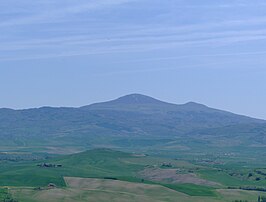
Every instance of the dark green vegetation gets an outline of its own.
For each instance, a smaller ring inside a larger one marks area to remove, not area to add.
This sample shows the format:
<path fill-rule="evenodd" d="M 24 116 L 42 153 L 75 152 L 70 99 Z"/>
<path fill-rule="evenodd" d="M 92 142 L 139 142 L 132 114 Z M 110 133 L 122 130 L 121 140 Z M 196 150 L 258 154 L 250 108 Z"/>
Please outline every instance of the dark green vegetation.
<path fill-rule="evenodd" d="M 2 188 L 1 190 L 0 188 L 0 201 L 2 201 L 8 197 L 8 190 L 6 188 Z"/>
<path fill-rule="evenodd" d="M 16 202 L 18 201 L 12 198 L 11 193 L 10 195 L 7 188 L 0 188 L 0 202 Z"/>
<path fill-rule="evenodd" d="M 175 184 L 177 185 L 169 184 L 162 184 L 165 186 L 169 188 L 177 191 L 182 192 L 191 196 L 206 196 L 215 197 L 216 195 L 214 189 L 210 187 L 201 186 L 197 185 L 189 184 Z"/>

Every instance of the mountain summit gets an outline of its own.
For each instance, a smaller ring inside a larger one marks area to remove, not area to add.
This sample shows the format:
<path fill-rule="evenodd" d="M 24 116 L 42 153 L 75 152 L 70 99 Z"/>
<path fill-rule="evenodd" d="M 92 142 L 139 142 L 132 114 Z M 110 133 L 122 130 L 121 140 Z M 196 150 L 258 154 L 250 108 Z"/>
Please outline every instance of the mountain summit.
<path fill-rule="evenodd" d="M 117 99 L 105 102 L 97 103 L 90 105 L 82 107 L 84 109 L 102 109 L 121 110 L 131 110 L 129 111 L 136 110 L 145 110 L 149 109 L 150 110 L 159 109 L 167 107 L 172 107 L 177 105 L 169 103 L 144 95 L 140 94 L 130 94 L 117 98 Z"/>
<path fill-rule="evenodd" d="M 156 99 L 149 96 L 144 95 L 140 94 L 128 94 L 130 95 L 123 96 L 115 100 L 107 102 L 105 103 L 114 104 L 167 104 L 167 103 Z"/>
<path fill-rule="evenodd" d="M 90 105 L 82 107 L 84 109 L 96 109 L 127 110 L 131 110 L 129 111 L 136 110 L 140 110 L 143 112 L 148 110 L 149 111 L 165 111 L 163 112 L 170 111 L 199 111 L 214 110 L 204 105 L 194 102 L 189 102 L 185 104 L 178 104 L 170 103 L 156 99 L 152 97 L 140 94 L 131 94 L 120 97 L 114 100 L 109 101 L 105 102 L 97 103 Z"/>

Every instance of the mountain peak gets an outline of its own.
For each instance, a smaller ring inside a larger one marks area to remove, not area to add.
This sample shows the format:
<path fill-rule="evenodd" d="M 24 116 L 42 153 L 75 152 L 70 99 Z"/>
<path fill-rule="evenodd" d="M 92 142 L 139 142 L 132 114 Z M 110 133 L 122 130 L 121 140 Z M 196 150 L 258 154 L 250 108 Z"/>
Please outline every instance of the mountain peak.
<path fill-rule="evenodd" d="M 183 106 L 192 107 L 196 108 L 194 107 L 201 108 L 207 108 L 207 106 L 199 103 L 193 102 L 188 102 L 183 105 Z"/>
<path fill-rule="evenodd" d="M 123 110 L 135 110 L 140 108 L 138 107 L 145 107 L 141 109 L 143 110 L 144 108 L 147 109 L 158 109 L 163 106 L 171 106 L 175 105 L 165 102 L 159 100 L 145 95 L 134 93 L 135 94 L 131 94 L 120 97 L 114 100 L 109 101 L 105 102 L 97 103 L 90 105 L 82 107 L 82 108 L 91 109 L 109 109 L 116 110 L 114 109 Z"/>
<path fill-rule="evenodd" d="M 160 104 L 165 103 L 161 101 L 151 97 L 145 95 L 139 94 L 128 94 L 130 95 L 123 96 L 115 100 L 111 101 L 112 102 L 118 104 Z"/>

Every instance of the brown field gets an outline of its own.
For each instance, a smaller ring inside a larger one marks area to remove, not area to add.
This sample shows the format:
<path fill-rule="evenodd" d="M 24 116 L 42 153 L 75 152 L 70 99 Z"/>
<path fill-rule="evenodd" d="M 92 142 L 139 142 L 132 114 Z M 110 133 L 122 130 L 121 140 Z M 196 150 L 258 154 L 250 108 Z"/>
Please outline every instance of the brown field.
<path fill-rule="evenodd" d="M 177 174 L 177 169 L 169 169 L 151 168 L 147 168 L 139 173 L 142 178 L 153 181 L 169 183 L 184 183 L 200 185 L 211 186 L 218 186 L 219 184 L 215 182 L 205 180 L 198 177 L 194 173 L 182 174 Z"/>
<path fill-rule="evenodd" d="M 225 190 L 223 189 L 217 190 L 217 197 L 208 197 L 190 196 L 167 188 L 159 185 L 150 185 L 138 183 L 125 182 L 117 180 L 96 179 L 84 178 L 65 177 L 65 180 L 68 186 L 67 188 L 60 188 L 41 190 L 35 190 L 32 188 L 10 188 L 10 193 L 21 202 L 74 202 L 122 202 L 173 202 L 231 202 L 236 199 L 246 199 L 252 202 L 257 200 L 258 192 L 251 192 L 239 190 Z"/>
<path fill-rule="evenodd" d="M 84 178 L 77 178 L 65 177 L 65 180 L 68 186 L 68 187 L 64 189 L 58 188 L 46 190 L 35 190 L 31 188 L 14 188 L 10 189 L 13 196 L 21 202 L 74 202 L 82 202 L 86 201 L 93 202 L 122 202 L 120 201 L 127 202 L 173 202 L 179 201 L 182 202 L 190 202 L 195 199 L 199 202 L 216 202 L 220 201 L 213 198 L 201 197 L 192 197 L 182 193 L 163 187 L 159 185 L 149 185 L 138 183 L 125 182 L 117 180 L 90 179 Z"/>

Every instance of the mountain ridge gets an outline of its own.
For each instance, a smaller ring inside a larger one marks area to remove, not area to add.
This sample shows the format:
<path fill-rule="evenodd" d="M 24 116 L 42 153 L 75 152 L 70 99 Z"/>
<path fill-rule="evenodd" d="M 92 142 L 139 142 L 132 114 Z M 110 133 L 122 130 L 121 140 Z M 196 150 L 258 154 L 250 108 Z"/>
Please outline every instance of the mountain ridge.
<path fill-rule="evenodd" d="M 178 106 L 187 105 L 194 105 L 203 106 L 207 107 L 208 106 L 199 103 L 193 102 L 191 101 L 183 104 L 169 103 L 171 102 L 162 101 L 158 99 L 154 98 L 150 96 L 145 95 L 136 93 L 132 94 L 130 94 L 123 96 L 122 96 L 116 99 L 104 102 L 93 103 L 93 104 L 82 106 L 83 107 L 84 107 L 96 104 L 134 104 L 155 104 L 174 105 L 180 105 Z"/>
<path fill-rule="evenodd" d="M 0 145 L 18 145 L 43 144 L 47 145 L 56 144 L 60 145 L 65 144 L 70 145 L 74 142 L 79 142 L 76 144 L 86 146 L 96 144 L 103 144 L 111 138 L 146 138 L 150 140 L 158 138 L 192 138 L 200 136 L 203 137 L 211 133 L 212 137 L 221 137 L 224 130 L 229 139 L 235 136 L 238 138 L 248 136 L 251 138 L 257 134 L 252 131 L 259 131 L 260 134 L 264 134 L 266 126 L 266 121 L 236 114 L 229 112 L 211 108 L 201 104 L 190 102 L 181 105 L 164 102 L 150 97 L 137 94 L 131 94 L 111 101 L 94 104 L 78 108 L 68 107 L 44 107 L 20 110 L 4 109 L 0 109 L 0 136 L 1 140 Z M 258 135 L 257 138 L 263 142 L 264 135 Z M 229 132 L 232 127 L 232 133 Z"/>
<path fill-rule="evenodd" d="M 183 107 L 183 109 L 202 110 L 215 110 L 221 112 L 228 113 L 253 119 L 255 119 L 266 123 L 266 120 L 248 116 L 247 115 L 237 114 L 236 113 L 220 109 L 212 108 L 206 105 L 199 103 L 191 101 L 187 102 L 183 104 L 169 103 L 171 102 L 162 101 L 153 97 L 137 93 L 132 93 L 109 101 L 93 103 L 88 105 L 86 105 L 79 107 L 60 107 L 44 106 L 33 108 L 20 109 L 4 108 L 0 108 L 0 113 L 1 111 L 10 112 L 22 111 L 35 110 L 56 110 L 56 109 L 60 110 L 64 109 L 69 110 L 88 109 L 92 109 L 95 107 L 103 106 L 104 105 L 108 105 L 109 107 L 113 107 L 116 105 L 135 105 L 137 109 L 140 105 L 161 105 L 172 107 Z"/>

